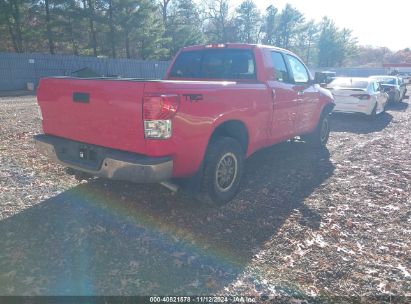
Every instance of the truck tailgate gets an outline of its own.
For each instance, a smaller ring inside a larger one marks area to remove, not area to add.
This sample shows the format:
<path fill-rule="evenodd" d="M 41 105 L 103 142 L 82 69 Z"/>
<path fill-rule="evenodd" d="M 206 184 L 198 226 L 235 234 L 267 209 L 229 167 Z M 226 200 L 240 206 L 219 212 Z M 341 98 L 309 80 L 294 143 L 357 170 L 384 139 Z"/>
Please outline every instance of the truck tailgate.
<path fill-rule="evenodd" d="M 41 80 L 37 96 L 43 118 L 43 127 L 44 133 L 82 142 L 116 149 L 144 154 L 145 150 L 144 132 L 142 118 L 142 100 L 145 82 L 136 80 L 121 80 L 57 78 L 46 78 Z"/>

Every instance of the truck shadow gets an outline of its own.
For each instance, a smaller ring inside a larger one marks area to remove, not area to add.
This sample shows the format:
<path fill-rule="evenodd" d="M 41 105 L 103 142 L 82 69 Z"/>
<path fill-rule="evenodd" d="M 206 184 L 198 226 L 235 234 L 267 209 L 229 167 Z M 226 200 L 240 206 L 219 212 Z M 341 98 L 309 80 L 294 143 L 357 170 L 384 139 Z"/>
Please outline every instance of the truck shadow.
<path fill-rule="evenodd" d="M 157 294 L 202 295 L 214 294 L 235 280 L 244 270 L 254 256 L 266 242 L 276 237 L 277 231 L 294 212 L 299 214 L 299 223 L 316 230 L 322 218 L 317 212 L 304 204 L 304 199 L 319 187 L 333 172 L 334 168 L 329 159 L 328 150 L 315 152 L 301 142 L 288 142 L 256 153 L 246 164 L 246 173 L 241 192 L 234 200 L 225 206 L 213 207 L 201 204 L 183 193 L 174 195 L 160 185 L 141 185 L 97 179 L 77 186 L 0 222 L 0 295 L 38 294 L 49 295 L 149 295 Z"/>
<path fill-rule="evenodd" d="M 364 115 L 358 114 L 350 114 L 334 113 L 331 117 L 331 132 L 348 132 L 358 134 L 367 134 L 381 131 L 387 127 L 391 122 L 394 117 L 390 114 L 386 112 L 379 114 L 374 118 L 370 118 Z"/>

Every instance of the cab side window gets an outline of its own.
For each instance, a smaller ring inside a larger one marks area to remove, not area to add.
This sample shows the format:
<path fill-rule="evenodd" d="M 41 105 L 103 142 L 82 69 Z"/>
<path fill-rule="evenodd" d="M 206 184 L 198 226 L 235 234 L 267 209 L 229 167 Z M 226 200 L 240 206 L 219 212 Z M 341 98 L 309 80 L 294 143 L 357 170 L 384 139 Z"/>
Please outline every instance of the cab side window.
<path fill-rule="evenodd" d="M 282 54 L 278 52 L 271 52 L 271 57 L 275 72 L 275 80 L 281 82 L 286 82 L 286 83 L 290 82 L 289 74 Z"/>
<path fill-rule="evenodd" d="M 287 54 L 286 56 L 293 76 L 294 80 L 295 83 L 299 84 L 303 84 L 308 83 L 310 78 L 307 70 L 300 60 L 299 60 L 295 57 Z"/>

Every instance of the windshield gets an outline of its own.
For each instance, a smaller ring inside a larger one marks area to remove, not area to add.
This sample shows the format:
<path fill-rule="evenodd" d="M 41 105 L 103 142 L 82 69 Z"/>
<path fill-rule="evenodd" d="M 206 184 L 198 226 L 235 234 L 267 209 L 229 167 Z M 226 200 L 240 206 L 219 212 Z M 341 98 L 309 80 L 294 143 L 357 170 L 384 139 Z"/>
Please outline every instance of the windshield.
<path fill-rule="evenodd" d="M 213 79 L 229 80 L 232 79 L 256 79 L 256 74 L 254 58 L 253 54 L 251 50 L 237 49 L 210 49 L 206 50 L 187 51 L 180 54 L 176 60 L 170 72 L 170 77 L 175 78 Z"/>
<path fill-rule="evenodd" d="M 361 80 L 357 80 L 353 78 L 338 78 L 334 80 L 327 86 L 330 88 L 361 88 L 366 89 L 368 86 L 368 81 Z"/>
<path fill-rule="evenodd" d="M 385 78 L 375 78 L 376 80 L 382 84 L 390 84 L 395 85 L 397 84 L 396 79 L 397 78 L 387 78 L 383 77 Z"/>

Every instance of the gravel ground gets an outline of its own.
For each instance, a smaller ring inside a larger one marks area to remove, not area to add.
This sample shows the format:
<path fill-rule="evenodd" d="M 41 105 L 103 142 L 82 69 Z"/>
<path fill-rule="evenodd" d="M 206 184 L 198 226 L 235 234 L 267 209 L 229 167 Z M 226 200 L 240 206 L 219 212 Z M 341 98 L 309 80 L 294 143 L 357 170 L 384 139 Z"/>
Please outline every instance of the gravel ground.
<path fill-rule="evenodd" d="M 159 185 L 142 185 L 98 179 L 81 183 L 65 174 L 64 168 L 37 154 L 31 136 L 41 132 L 35 97 L 0 97 L 0 295 L 206 295 L 219 294 L 313 296 L 363 296 L 367 297 L 392 295 L 411 296 L 411 111 L 407 101 L 389 108 L 387 112 L 370 122 L 361 116 L 343 115 L 334 116 L 330 142 L 326 151 L 316 152 L 300 142 L 288 142 L 258 152 L 248 161 L 242 190 L 232 202 L 220 208 L 203 205 L 184 193 L 173 194 Z"/>

